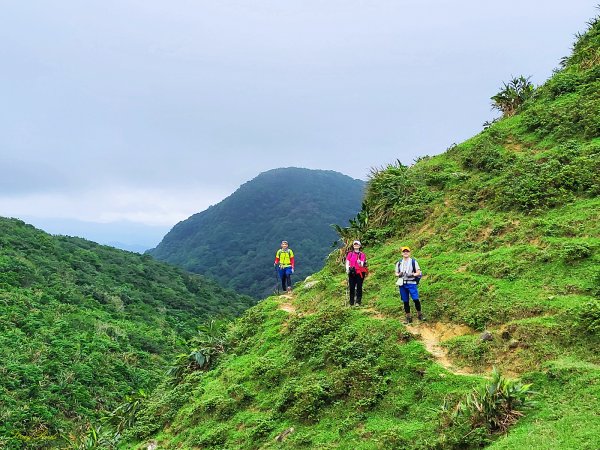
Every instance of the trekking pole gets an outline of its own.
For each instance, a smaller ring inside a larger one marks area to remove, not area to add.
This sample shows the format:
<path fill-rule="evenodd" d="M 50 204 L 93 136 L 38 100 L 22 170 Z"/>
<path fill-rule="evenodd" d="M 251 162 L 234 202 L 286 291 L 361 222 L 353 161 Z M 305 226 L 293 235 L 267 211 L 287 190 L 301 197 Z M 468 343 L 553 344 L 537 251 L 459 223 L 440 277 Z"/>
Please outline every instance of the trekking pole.
<path fill-rule="evenodd" d="M 276 279 L 276 283 L 274 291 L 278 294 L 276 295 L 280 295 L 279 284 L 280 284 L 280 280 L 279 273 L 276 266 L 274 266 Z"/>
<path fill-rule="evenodd" d="M 346 288 L 345 297 L 343 302 L 343 306 L 345 307 L 348 306 L 347 302 L 349 302 L 349 281 L 347 275 L 345 284 Z"/>

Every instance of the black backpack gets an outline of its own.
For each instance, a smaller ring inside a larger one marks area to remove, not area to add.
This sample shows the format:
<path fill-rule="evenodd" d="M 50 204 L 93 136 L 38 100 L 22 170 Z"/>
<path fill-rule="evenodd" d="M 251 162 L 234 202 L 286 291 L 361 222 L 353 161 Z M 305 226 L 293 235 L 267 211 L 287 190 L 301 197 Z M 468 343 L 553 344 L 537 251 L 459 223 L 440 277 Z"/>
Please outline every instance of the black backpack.
<path fill-rule="evenodd" d="M 417 272 L 416 271 L 416 265 L 415 260 L 416 259 L 412 258 L 412 263 L 413 273 Z M 420 284 L 419 283 L 422 277 L 422 276 L 423 275 L 414 277 L 415 279 L 416 284 Z"/>

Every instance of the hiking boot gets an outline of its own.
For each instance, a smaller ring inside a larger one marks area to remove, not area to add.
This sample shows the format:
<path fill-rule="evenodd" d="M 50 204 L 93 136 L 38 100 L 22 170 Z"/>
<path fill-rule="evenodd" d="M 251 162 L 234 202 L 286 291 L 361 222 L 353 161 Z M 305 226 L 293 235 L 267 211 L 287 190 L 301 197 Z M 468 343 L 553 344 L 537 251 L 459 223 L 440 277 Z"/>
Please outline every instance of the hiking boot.
<path fill-rule="evenodd" d="M 411 324 L 412 322 L 412 318 L 410 314 L 407 314 L 404 322 L 406 324 Z"/>
<path fill-rule="evenodd" d="M 291 287 L 287 287 L 287 293 L 290 294 L 292 293 L 292 291 Z"/>
<path fill-rule="evenodd" d="M 422 312 L 418 312 L 417 315 L 418 320 L 422 321 L 426 321 L 425 317 L 423 316 Z"/>

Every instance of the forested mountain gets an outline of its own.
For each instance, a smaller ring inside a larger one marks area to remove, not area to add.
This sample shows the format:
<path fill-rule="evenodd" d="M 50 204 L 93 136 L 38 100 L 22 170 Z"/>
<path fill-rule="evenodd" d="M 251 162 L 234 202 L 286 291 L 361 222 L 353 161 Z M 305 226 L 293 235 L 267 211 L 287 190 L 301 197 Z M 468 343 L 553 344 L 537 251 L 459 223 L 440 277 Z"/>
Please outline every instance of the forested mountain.
<path fill-rule="evenodd" d="M 0 218 L 0 449 L 66 448 L 71 435 L 81 433 L 87 425 L 117 408 L 129 395 L 143 397 L 142 390 L 149 392 L 162 378 L 174 354 L 184 348 L 184 340 L 195 334 L 198 325 L 213 317 L 237 315 L 255 302 L 250 297 L 242 296 L 218 286 L 215 282 L 154 260 L 150 257 L 118 250 L 81 239 L 51 236 L 19 220 Z"/>
<path fill-rule="evenodd" d="M 200 370 L 191 360 L 180 360 L 181 372 L 146 400 L 133 426 L 124 432 L 126 448 L 203 449 L 335 448 L 378 449 L 600 449 L 600 255 L 600 21 L 595 18 L 551 79 L 535 90 L 523 77 L 510 82 L 492 99 L 504 116 L 476 136 L 434 157 L 425 157 L 410 167 L 397 164 L 372 172 L 363 208 L 349 228 L 340 230 L 345 240 L 362 239 L 371 265 L 361 309 L 346 306 L 346 280 L 340 255 L 332 253 L 324 269 L 297 287 L 293 296 L 272 296 L 249 310 L 221 338 L 221 354 L 208 370 Z M 427 321 L 406 326 L 393 271 L 401 245 L 410 245 L 425 274 L 419 286 Z"/>
<path fill-rule="evenodd" d="M 252 180 L 242 185 L 238 190 L 218 204 L 179 223 L 167 234 L 158 246 L 149 253 L 158 259 L 180 266 L 192 272 L 204 274 L 237 291 L 258 297 L 272 294 L 276 280 L 273 261 L 282 240 L 287 240 L 296 257 L 297 264 L 294 280 L 300 280 L 321 268 L 333 242 L 337 239 L 331 224 L 346 223 L 359 212 L 364 191 L 364 182 L 332 171 L 314 170 L 295 168 L 279 168 L 262 173 Z"/>

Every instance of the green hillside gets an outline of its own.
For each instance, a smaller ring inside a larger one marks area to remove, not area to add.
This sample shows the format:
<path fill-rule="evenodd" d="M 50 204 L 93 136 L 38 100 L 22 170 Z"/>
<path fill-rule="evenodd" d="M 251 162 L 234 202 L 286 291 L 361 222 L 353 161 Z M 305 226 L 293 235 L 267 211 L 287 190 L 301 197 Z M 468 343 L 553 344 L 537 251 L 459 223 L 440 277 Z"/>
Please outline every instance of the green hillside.
<path fill-rule="evenodd" d="M 184 341 L 194 333 L 198 325 L 214 316 L 235 316 L 255 302 L 251 299 L 221 288 L 214 282 L 156 261 L 150 257 L 118 250 L 76 238 L 51 236 L 19 220 L 0 218 L 0 449 L 64 448 L 70 434 L 75 433 L 119 406 L 128 395 L 141 395 L 140 390 L 150 391 L 163 377 L 172 355 L 184 348 Z"/>
<path fill-rule="evenodd" d="M 269 297 L 235 322 L 224 338 L 228 349 L 210 371 L 199 371 L 189 364 L 184 378 L 161 385 L 136 418 L 138 423 L 125 432 L 126 448 L 145 448 L 152 443 L 166 449 L 350 448 L 355 449 L 600 449 L 600 197 L 600 22 L 596 18 L 552 77 L 515 106 L 517 110 L 465 142 L 438 156 L 423 158 L 410 168 L 397 164 L 372 172 L 364 207 L 350 227 L 339 231 L 347 239 L 364 239 L 371 272 L 365 283 L 364 308 L 350 309 L 345 303 L 345 276 L 338 255 L 332 255 L 324 269 L 297 288 L 293 297 Z M 420 289 L 427 321 L 407 328 L 400 322 L 404 316 L 394 282 L 393 267 L 402 244 L 411 246 L 425 273 Z M 499 368 L 502 378 L 492 378 L 492 366 Z M 482 330 L 491 332 L 491 340 L 480 339 Z"/>
<path fill-rule="evenodd" d="M 296 168 L 281 168 L 265 172 L 243 185 L 230 196 L 218 204 L 179 223 L 168 233 L 156 248 L 148 252 L 156 258 L 182 267 L 192 272 L 206 275 L 237 291 L 260 298 L 272 294 L 277 280 L 273 265 L 274 256 L 282 240 L 288 240 L 296 256 L 297 264 L 293 281 L 300 280 L 322 268 L 331 244 L 338 238 L 330 225 L 338 223 L 345 223 L 359 211 L 364 193 L 364 182 L 333 171 L 315 170 Z"/>

